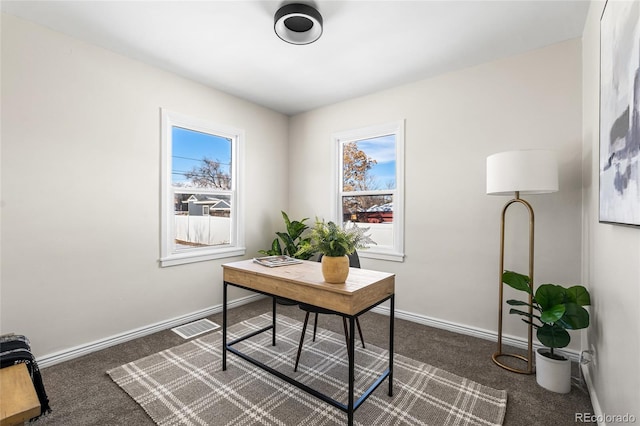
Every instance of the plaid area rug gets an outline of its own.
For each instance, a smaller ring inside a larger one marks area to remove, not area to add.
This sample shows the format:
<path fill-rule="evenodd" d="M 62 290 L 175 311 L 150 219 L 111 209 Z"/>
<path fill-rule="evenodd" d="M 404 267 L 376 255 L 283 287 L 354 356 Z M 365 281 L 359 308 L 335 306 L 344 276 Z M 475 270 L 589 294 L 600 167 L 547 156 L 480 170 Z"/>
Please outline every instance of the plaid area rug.
<path fill-rule="evenodd" d="M 221 335 L 220 331 L 107 371 L 111 378 L 141 406 L 158 425 L 346 425 L 346 413 L 259 369 L 231 353 L 227 353 L 227 372 L 221 369 Z M 394 395 L 389 398 L 387 379 L 355 412 L 354 418 L 357 425 L 501 425 L 506 411 L 506 391 L 496 390 L 423 363 L 395 354 L 394 359 Z M 347 402 L 348 361 L 344 336 L 319 328 L 315 343 L 311 341 L 312 326 L 308 328 L 297 374 L 293 370 L 302 323 L 278 314 L 277 321 L 277 346 L 271 346 L 271 332 L 266 332 L 233 346 L 270 366 L 340 401 Z M 356 400 L 388 366 L 388 352 L 368 343 L 364 350 L 356 339 Z M 271 321 L 271 314 L 264 314 L 228 328 L 229 340 L 269 325 Z"/>

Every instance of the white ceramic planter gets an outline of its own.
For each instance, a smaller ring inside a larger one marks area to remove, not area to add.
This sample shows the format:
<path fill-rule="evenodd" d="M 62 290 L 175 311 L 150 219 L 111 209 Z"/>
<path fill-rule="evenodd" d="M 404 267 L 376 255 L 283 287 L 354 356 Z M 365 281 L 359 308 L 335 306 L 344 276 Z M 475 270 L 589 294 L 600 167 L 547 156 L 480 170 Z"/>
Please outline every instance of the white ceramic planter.
<path fill-rule="evenodd" d="M 555 360 L 541 355 L 541 352 L 548 352 L 548 348 L 541 348 L 536 351 L 536 380 L 539 385 L 548 390 L 559 393 L 569 393 L 571 389 L 571 362 L 569 359 L 563 360 Z"/>

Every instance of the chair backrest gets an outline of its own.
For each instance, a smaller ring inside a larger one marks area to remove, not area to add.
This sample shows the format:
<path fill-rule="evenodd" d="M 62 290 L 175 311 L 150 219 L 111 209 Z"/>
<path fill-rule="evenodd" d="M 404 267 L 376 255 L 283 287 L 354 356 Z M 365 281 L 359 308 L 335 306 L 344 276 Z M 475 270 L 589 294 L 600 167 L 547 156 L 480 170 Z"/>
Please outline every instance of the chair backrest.
<path fill-rule="evenodd" d="M 352 254 L 348 255 L 349 259 L 349 266 L 352 267 L 357 268 L 361 268 L 359 257 L 357 251 L 354 251 Z M 322 261 L 323 254 L 320 254 L 318 258 L 318 262 Z"/>

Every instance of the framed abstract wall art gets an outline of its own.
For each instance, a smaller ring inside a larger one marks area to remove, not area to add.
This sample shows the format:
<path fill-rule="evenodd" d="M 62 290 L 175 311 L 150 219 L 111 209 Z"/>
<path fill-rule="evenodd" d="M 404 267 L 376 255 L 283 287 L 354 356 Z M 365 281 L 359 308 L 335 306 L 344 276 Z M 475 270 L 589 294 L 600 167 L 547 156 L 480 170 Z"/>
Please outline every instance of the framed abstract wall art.
<path fill-rule="evenodd" d="M 640 226 L 640 0 L 626 1 L 607 0 L 600 22 L 600 149 L 599 156 L 599 216 L 600 222 Z"/>

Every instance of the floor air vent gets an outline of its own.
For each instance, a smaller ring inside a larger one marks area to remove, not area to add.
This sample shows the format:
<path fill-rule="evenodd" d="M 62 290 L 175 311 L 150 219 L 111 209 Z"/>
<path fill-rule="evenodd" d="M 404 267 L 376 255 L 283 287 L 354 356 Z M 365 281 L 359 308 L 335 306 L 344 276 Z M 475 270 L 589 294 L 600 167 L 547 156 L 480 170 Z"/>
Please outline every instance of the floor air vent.
<path fill-rule="evenodd" d="M 220 327 L 219 325 L 207 319 L 202 319 L 170 329 L 185 339 L 188 339 L 207 332 L 212 331 Z"/>

